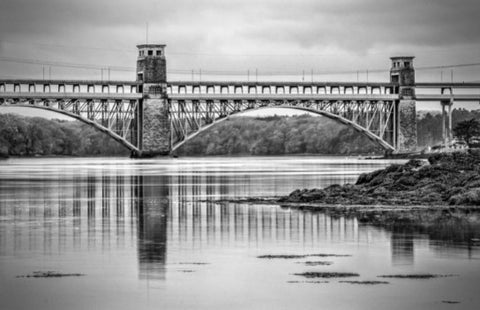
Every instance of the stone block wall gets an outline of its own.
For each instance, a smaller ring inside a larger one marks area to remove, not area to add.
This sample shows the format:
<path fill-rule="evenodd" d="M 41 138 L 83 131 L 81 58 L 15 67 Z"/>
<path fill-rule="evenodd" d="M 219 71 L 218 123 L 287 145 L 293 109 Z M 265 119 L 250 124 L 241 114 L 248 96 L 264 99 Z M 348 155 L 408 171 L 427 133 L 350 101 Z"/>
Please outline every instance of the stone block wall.
<path fill-rule="evenodd" d="M 166 59 L 163 57 L 154 57 L 152 56 L 150 57 L 141 58 L 137 60 L 137 73 L 143 73 L 143 83 L 165 83 L 167 79 L 166 72 Z"/>
<path fill-rule="evenodd" d="M 140 156 L 145 157 L 159 155 L 168 155 L 170 152 L 171 141 L 170 140 L 171 132 L 170 134 L 169 108 L 167 98 L 144 98 L 143 103 L 143 145 L 142 152 Z"/>
<path fill-rule="evenodd" d="M 400 100 L 398 104 L 397 140 L 396 152 L 399 153 L 411 152 L 416 151 L 417 145 L 417 134 L 416 111 L 416 104 L 415 100 Z"/>

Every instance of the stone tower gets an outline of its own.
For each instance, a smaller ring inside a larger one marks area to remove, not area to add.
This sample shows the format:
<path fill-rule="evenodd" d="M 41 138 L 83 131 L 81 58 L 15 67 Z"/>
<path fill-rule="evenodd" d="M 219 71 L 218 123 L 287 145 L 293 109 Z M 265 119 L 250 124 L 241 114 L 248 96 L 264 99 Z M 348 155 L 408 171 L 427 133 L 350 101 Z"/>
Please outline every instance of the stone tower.
<path fill-rule="evenodd" d="M 415 89 L 415 72 L 413 64 L 414 57 L 408 56 L 403 56 L 399 57 L 391 57 L 392 65 L 390 72 L 390 82 L 395 85 L 395 93 L 399 93 L 399 100 L 397 104 L 398 117 L 396 125 L 396 132 L 395 147 L 398 153 L 414 152 L 417 147 L 417 135 L 416 112 Z"/>
<path fill-rule="evenodd" d="M 138 147 L 141 150 L 139 154 L 132 154 L 137 157 L 149 157 L 159 155 L 168 155 L 171 149 L 170 134 L 169 105 L 167 97 L 165 45 L 157 44 L 143 44 L 137 46 L 138 50 L 137 67 L 137 76 L 136 80 L 141 83 L 139 91 L 144 95 L 139 109 Z"/>

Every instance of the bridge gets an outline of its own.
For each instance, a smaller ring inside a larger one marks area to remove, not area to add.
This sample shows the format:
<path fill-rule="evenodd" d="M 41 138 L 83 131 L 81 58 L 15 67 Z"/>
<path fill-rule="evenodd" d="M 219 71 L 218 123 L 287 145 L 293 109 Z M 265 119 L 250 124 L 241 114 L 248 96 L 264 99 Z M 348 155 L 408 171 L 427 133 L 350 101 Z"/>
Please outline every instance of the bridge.
<path fill-rule="evenodd" d="M 142 157 L 160 155 L 167 155 L 201 132 L 233 115 L 248 111 L 275 107 L 300 110 L 324 116 L 354 128 L 378 144 L 388 153 L 397 153 L 415 151 L 417 144 L 416 101 L 437 101 L 441 103 L 443 114 L 443 135 L 445 142 L 452 138 L 452 106 L 458 101 L 480 101 L 480 83 L 416 83 L 412 56 L 391 57 L 390 81 L 383 83 L 331 82 L 201 82 L 167 81 L 165 50 L 165 45 L 155 44 L 138 45 L 137 74 L 136 81 L 54 80 L 0 80 L 0 107 L 27 107 L 47 110 L 67 115 L 90 125 L 107 134 L 130 150 L 133 156 Z"/>

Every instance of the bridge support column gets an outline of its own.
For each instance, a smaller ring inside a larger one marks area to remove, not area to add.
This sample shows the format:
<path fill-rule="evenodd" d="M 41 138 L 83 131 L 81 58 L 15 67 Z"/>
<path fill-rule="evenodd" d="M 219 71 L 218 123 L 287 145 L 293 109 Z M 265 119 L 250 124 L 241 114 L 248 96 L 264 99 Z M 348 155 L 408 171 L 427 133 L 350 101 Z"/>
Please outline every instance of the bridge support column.
<path fill-rule="evenodd" d="M 398 116 L 397 125 L 396 153 L 402 153 L 415 152 L 417 145 L 417 133 L 416 110 L 416 100 L 401 100 L 398 102 L 397 111 L 398 111 L 397 116 Z"/>
<path fill-rule="evenodd" d="M 450 101 L 443 101 L 441 102 L 442 108 L 442 135 L 443 143 L 446 147 L 453 139 L 452 116 L 452 111 L 453 99 L 448 100 Z M 447 108 L 448 106 L 448 110 L 447 112 Z"/>
<path fill-rule="evenodd" d="M 171 148 L 171 140 L 170 142 L 171 133 L 169 113 L 169 106 L 167 98 L 156 98 L 144 97 L 142 105 L 143 105 L 143 119 L 141 123 L 142 133 L 142 147 L 139 154 L 133 154 L 134 157 L 149 157 L 161 155 L 169 155 Z"/>
<path fill-rule="evenodd" d="M 397 57 L 391 57 L 392 65 L 390 72 L 391 83 L 396 85 L 400 100 L 397 102 L 396 111 L 396 125 L 394 130 L 395 140 L 395 153 L 407 153 L 416 151 L 417 145 L 417 133 L 416 112 L 415 89 L 415 71 L 413 65 L 413 61 L 414 57 L 408 56 L 399 56 Z"/>
<path fill-rule="evenodd" d="M 171 129 L 169 111 L 169 105 L 166 87 L 166 70 L 165 45 L 157 44 L 145 44 L 138 45 L 139 53 L 137 61 L 137 82 L 141 83 L 140 90 L 143 94 L 142 102 L 140 107 L 141 111 L 141 116 L 137 124 L 140 132 L 138 145 L 139 151 L 132 154 L 133 157 L 151 157 L 161 155 L 169 155 L 171 150 Z"/>

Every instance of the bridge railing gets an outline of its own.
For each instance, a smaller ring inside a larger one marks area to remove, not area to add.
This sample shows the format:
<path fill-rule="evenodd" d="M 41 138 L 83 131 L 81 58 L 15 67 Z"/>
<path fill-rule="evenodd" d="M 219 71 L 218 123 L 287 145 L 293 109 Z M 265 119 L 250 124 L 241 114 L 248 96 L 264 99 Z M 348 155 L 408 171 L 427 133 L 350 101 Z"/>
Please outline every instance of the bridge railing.
<path fill-rule="evenodd" d="M 304 83 L 294 84 L 266 83 L 216 83 L 212 82 L 192 83 L 172 82 L 168 84 L 167 91 L 168 95 L 234 95 L 238 96 L 249 95 L 319 95 L 387 95 L 394 94 L 398 91 L 395 86 L 387 83 L 374 83 L 342 84 L 328 83 L 322 84 L 308 84 Z"/>
<path fill-rule="evenodd" d="M 353 94 L 349 95 L 339 94 L 310 94 L 306 95 L 300 94 L 256 94 L 183 94 L 169 94 L 168 97 L 172 100 L 214 100 L 258 100 L 282 100 L 318 101 L 328 100 L 329 101 L 369 101 L 394 101 L 399 99 L 398 94 L 390 94 L 386 95 L 378 94 Z"/>
<path fill-rule="evenodd" d="M 441 82 L 437 83 L 417 83 L 415 88 L 416 96 L 416 100 L 421 101 L 446 101 L 450 100 L 461 101 L 480 101 L 480 83 L 446 83 Z"/>
<path fill-rule="evenodd" d="M 0 96 L 9 98 L 22 97 L 30 97 L 34 98 L 39 97 L 63 97 L 67 98 L 71 97 L 102 98 L 116 97 L 134 99 L 142 95 L 139 91 L 139 83 L 127 81 L 93 81 L 59 80 L 0 80 Z"/>

